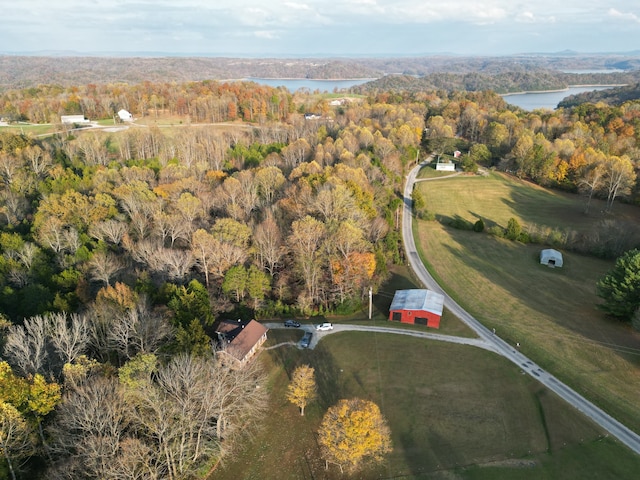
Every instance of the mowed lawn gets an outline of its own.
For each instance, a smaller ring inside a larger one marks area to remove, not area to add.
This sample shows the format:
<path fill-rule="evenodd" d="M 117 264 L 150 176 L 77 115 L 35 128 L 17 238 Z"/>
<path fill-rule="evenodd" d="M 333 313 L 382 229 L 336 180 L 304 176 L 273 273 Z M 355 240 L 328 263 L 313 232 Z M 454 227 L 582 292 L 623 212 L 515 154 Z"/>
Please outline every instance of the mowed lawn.
<path fill-rule="evenodd" d="M 551 269 L 539 264 L 540 245 L 527 245 L 496 238 L 484 233 L 456 230 L 436 221 L 417 223 L 415 230 L 421 255 L 442 286 L 450 292 L 458 302 L 485 324 L 514 345 L 519 342 L 524 353 L 636 431 L 640 431 L 640 336 L 627 325 L 606 318 L 596 307 L 599 300 L 595 293 L 595 284 L 615 263 L 564 251 L 564 268 Z M 458 177 L 421 183 L 418 187 L 424 195 L 429 209 L 441 218 L 461 217 L 473 221 L 482 216 L 487 224 L 506 225 L 510 217 L 516 217 L 525 228 L 530 224 L 586 230 L 601 219 L 600 214 L 587 216 L 583 214 L 583 200 L 579 196 L 549 191 L 496 173 L 486 177 Z M 637 207 L 616 204 L 613 217 L 638 218 L 640 213 Z M 601 207 L 597 201 L 592 210 L 598 212 Z"/>
<path fill-rule="evenodd" d="M 495 354 L 476 348 L 387 334 L 359 332 L 342 332 L 326 336 L 314 351 L 285 346 L 262 352 L 260 359 L 270 371 L 271 407 L 262 429 L 230 460 L 213 472 L 210 479 L 356 479 L 395 478 L 409 479 L 454 478 L 528 479 L 547 478 L 579 479 L 600 478 L 633 479 L 640 466 L 640 458 L 607 436 L 596 426 L 513 365 Z M 326 470 L 318 449 L 316 433 L 324 411 L 340 399 L 353 397 L 370 399 L 379 405 L 391 428 L 393 451 L 380 466 L 366 468 L 352 476 L 340 474 L 336 465 Z M 304 418 L 284 397 L 293 368 L 303 363 L 314 365 L 319 389 L 319 400 L 308 406 Z M 269 345 L 298 338 L 301 331 L 269 331 Z"/>

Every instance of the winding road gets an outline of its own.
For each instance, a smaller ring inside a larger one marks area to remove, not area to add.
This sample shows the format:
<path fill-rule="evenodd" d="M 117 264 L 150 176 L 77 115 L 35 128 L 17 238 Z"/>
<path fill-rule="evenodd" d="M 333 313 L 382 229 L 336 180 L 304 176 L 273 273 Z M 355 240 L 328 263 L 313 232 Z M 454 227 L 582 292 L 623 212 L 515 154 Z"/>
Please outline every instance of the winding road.
<path fill-rule="evenodd" d="M 430 161 L 428 159 L 414 167 L 408 175 L 405 185 L 402 230 L 406 255 L 409 265 L 425 287 L 444 296 L 444 306 L 477 334 L 478 338 L 459 337 L 419 331 L 387 327 L 341 324 L 334 324 L 332 331 L 316 331 L 313 325 L 302 325 L 301 329 L 314 332 L 309 348 L 314 348 L 325 335 L 343 331 L 363 331 L 399 334 L 478 347 L 499 354 L 512 362 L 524 372 L 530 375 L 603 428 L 637 454 L 640 454 L 640 436 L 579 394 L 539 366 L 513 346 L 503 340 L 482 324 L 459 305 L 442 289 L 428 272 L 417 252 L 412 227 L 412 204 L 411 195 L 420 169 Z M 284 328 L 280 321 L 279 323 L 264 323 L 267 328 Z"/>
<path fill-rule="evenodd" d="M 446 308 L 477 333 L 480 340 L 486 344 L 485 348 L 492 350 L 506 358 L 551 390 L 614 436 L 636 453 L 640 455 L 640 436 L 596 406 L 549 373 L 545 371 L 523 354 L 484 326 L 455 302 L 437 283 L 429 273 L 418 255 L 412 229 L 412 203 L 411 196 L 418 172 L 427 162 L 423 162 L 412 169 L 407 178 L 404 193 L 403 219 L 402 230 L 406 254 L 411 267 L 420 280 L 428 289 L 441 293 L 445 298 L 444 304 Z"/>

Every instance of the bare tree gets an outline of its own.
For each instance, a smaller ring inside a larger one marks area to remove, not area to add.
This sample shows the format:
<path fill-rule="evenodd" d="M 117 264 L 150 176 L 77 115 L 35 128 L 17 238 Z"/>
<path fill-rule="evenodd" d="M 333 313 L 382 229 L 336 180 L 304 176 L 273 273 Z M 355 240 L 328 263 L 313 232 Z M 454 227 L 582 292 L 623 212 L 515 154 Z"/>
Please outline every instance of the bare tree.
<path fill-rule="evenodd" d="M 254 244 L 257 258 L 260 265 L 267 270 L 273 278 L 282 260 L 285 250 L 284 244 L 280 230 L 274 219 L 272 214 L 268 214 L 264 221 L 256 227 L 254 238 Z"/>
<path fill-rule="evenodd" d="M 167 338 L 172 334 L 172 330 L 166 318 L 157 311 L 153 311 L 147 297 L 141 297 L 135 307 L 115 316 L 109 327 L 108 336 L 111 346 L 123 357 L 129 359 L 140 353 L 147 354 L 156 352 Z"/>
<path fill-rule="evenodd" d="M 278 190 L 286 183 L 286 179 L 279 168 L 275 166 L 268 166 L 258 169 L 255 175 L 255 180 L 260 198 L 261 198 L 264 205 L 270 205 L 274 202 Z"/>
<path fill-rule="evenodd" d="M 371 222 L 368 233 L 368 237 L 371 242 L 375 244 L 376 243 L 386 236 L 389 230 L 389 225 L 383 217 L 377 217 Z"/>
<path fill-rule="evenodd" d="M 89 341 L 89 332 L 87 320 L 84 316 L 73 313 L 69 315 L 66 313 L 53 313 L 48 315 L 49 327 L 49 333 L 51 341 L 63 364 L 74 362 L 79 356 L 85 352 Z"/>
<path fill-rule="evenodd" d="M 25 320 L 23 326 L 15 325 L 9 327 L 4 349 L 4 354 L 10 363 L 16 367 L 22 374 L 27 375 L 38 373 L 46 373 L 48 355 L 47 350 L 47 343 L 48 323 L 44 316 L 36 316 Z"/>
<path fill-rule="evenodd" d="M 49 152 L 41 149 L 37 144 L 33 146 L 30 146 L 24 149 L 23 153 L 27 161 L 29 166 L 35 175 L 39 178 L 44 178 L 46 174 L 52 166 L 52 160 Z"/>
<path fill-rule="evenodd" d="M 193 254 L 190 250 L 186 250 L 163 248 L 158 249 L 154 258 L 154 262 L 150 266 L 157 272 L 166 275 L 169 279 L 177 281 L 182 281 L 189 272 L 195 261 Z"/>
<path fill-rule="evenodd" d="M 249 170 L 243 170 L 234 175 L 236 179 L 240 182 L 240 189 L 239 203 L 243 210 L 244 218 L 248 218 L 253 210 L 257 208 L 260 199 L 259 195 L 258 186 L 253 172 Z"/>
<path fill-rule="evenodd" d="M 50 249 L 57 253 L 61 252 L 65 246 L 65 242 L 63 233 L 65 227 L 62 221 L 55 217 L 48 217 L 37 227 L 36 236 L 41 245 Z"/>
<path fill-rule="evenodd" d="M 94 280 L 103 282 L 107 285 L 109 285 L 112 278 L 120 272 L 124 268 L 124 264 L 121 258 L 109 252 L 98 251 L 94 254 L 87 264 L 92 278 Z"/>
<path fill-rule="evenodd" d="M 636 176 L 633 164 L 627 155 L 621 157 L 613 156 L 608 157 L 604 164 L 605 171 L 604 180 L 604 185 L 607 195 L 607 210 L 610 211 L 617 196 L 621 194 L 625 195 L 629 193 L 635 184 Z"/>
<path fill-rule="evenodd" d="M 56 458 L 67 470 L 72 471 L 73 467 L 78 468 L 73 478 L 110 478 L 107 474 L 111 469 L 113 460 L 118 457 L 121 442 L 125 440 L 125 433 L 129 424 L 129 407 L 116 380 L 99 377 L 92 377 L 76 389 L 67 392 L 58 410 L 55 423 L 50 429 L 55 442 L 52 446 Z"/>
<path fill-rule="evenodd" d="M 159 480 L 164 478 L 162 469 L 155 458 L 155 453 L 151 447 L 141 439 L 128 437 L 121 441 L 119 447 L 119 453 L 106 468 L 107 478 L 114 480 Z"/>
<path fill-rule="evenodd" d="M 89 234 L 94 238 L 98 240 L 105 240 L 115 245 L 119 244 L 127 230 L 127 225 L 123 222 L 112 219 L 107 220 L 90 225 L 89 230 Z"/>
<path fill-rule="evenodd" d="M 186 222 L 182 215 L 173 213 L 168 214 L 159 210 L 154 216 L 154 225 L 157 235 L 162 239 L 162 243 L 165 244 L 168 238 L 171 247 L 173 248 L 177 240 L 182 240 L 188 243 L 193 227 L 191 223 Z"/>

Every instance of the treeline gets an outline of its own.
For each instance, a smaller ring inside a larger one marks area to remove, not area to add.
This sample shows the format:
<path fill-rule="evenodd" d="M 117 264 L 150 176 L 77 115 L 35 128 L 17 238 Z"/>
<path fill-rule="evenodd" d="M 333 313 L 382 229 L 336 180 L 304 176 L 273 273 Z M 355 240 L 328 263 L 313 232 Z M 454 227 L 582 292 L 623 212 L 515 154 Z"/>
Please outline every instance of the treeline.
<path fill-rule="evenodd" d="M 408 75 L 388 75 L 376 80 L 357 86 L 351 87 L 350 91 L 362 94 L 373 93 L 379 91 L 405 91 L 416 92 L 442 89 L 449 92 L 458 91 L 484 91 L 491 90 L 501 94 L 528 91 L 560 90 L 572 85 L 618 85 L 630 83 L 637 83 L 640 78 L 640 72 L 600 74 L 568 74 L 550 70 L 517 68 L 504 72 L 491 73 L 479 72 L 451 73 L 432 73 L 419 77 Z"/>
<path fill-rule="evenodd" d="M 43 85 L 20 90 L 11 90 L 0 95 L 0 116 L 9 121 L 23 121 L 59 124 L 61 115 L 81 114 L 92 120 L 115 118 L 119 109 L 126 109 L 138 117 L 175 115 L 187 117 L 192 121 L 213 123 L 240 119 L 252 122 L 260 122 L 285 120 L 293 110 L 292 96 L 288 91 L 246 82 L 235 82 L 223 83 L 212 81 L 178 83 L 145 83 L 133 85 L 121 84 L 90 84 L 79 87 L 75 86 L 63 88 L 57 85 Z"/>
<path fill-rule="evenodd" d="M 292 58 L 288 59 L 278 58 L 266 59 L 210 57 L 151 57 L 129 58 L 107 57 L 76 57 L 0 56 L 0 92 L 7 90 L 34 87 L 45 84 L 56 84 L 65 87 L 76 85 L 113 83 L 172 82 L 181 83 L 208 80 L 224 81 L 250 77 L 332 79 L 377 78 L 393 74 L 399 74 L 422 77 L 435 73 L 452 73 L 459 74 L 478 73 L 491 76 L 512 72 L 553 71 L 559 74 L 565 84 L 627 84 L 635 81 L 627 74 L 639 69 L 640 61 L 637 55 L 591 55 L 567 53 L 563 54 L 518 55 L 494 57 L 433 55 L 418 57 L 357 58 Z M 611 74 L 563 74 L 560 72 L 574 70 L 595 71 L 619 69 L 624 71 Z"/>
<path fill-rule="evenodd" d="M 0 92 L 10 89 L 28 88 L 48 84 L 57 84 L 65 87 L 76 85 L 114 83 L 171 82 L 180 83 L 215 79 L 221 81 L 251 77 L 274 78 L 302 78 L 325 79 L 358 78 L 374 78 L 380 76 L 382 72 L 366 65 L 345 59 L 306 59 L 302 58 L 288 59 L 273 59 L 185 57 L 142 57 L 138 58 L 96 57 L 72 57 L 4 56 L 0 55 Z"/>
<path fill-rule="evenodd" d="M 619 106 L 626 102 L 640 99 L 640 84 L 634 82 L 634 84 L 602 90 L 596 90 L 573 95 L 569 96 L 561 101 L 558 105 L 559 108 L 570 108 L 585 103 L 594 103 L 603 102 L 609 105 L 615 106 Z"/>

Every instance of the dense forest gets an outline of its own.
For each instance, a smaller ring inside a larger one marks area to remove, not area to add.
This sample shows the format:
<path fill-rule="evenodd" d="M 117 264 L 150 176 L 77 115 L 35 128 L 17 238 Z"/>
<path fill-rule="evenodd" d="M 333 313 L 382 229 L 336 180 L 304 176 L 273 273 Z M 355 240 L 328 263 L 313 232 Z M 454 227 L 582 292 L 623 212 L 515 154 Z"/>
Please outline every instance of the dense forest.
<path fill-rule="evenodd" d="M 354 79 L 376 79 L 388 76 L 404 76 L 416 78 L 433 76 L 433 80 L 419 81 L 412 90 L 435 88 L 478 90 L 491 89 L 502 93 L 538 89 L 564 88 L 568 85 L 603 84 L 628 84 L 640 81 L 637 74 L 640 64 L 640 56 L 636 53 L 613 55 L 591 55 L 563 52 L 551 54 L 487 57 L 468 57 L 441 55 L 417 57 L 369 58 L 269 58 L 145 57 L 135 58 L 59 56 L 22 56 L 0 55 L 0 92 L 11 89 L 53 84 L 65 87 L 89 84 L 160 82 L 193 82 L 207 80 L 229 81 L 249 78 Z M 388 84 L 393 79 L 386 79 L 384 84 L 374 84 L 372 88 L 403 88 L 402 83 Z M 452 74 L 452 76 L 439 77 L 432 74 Z M 496 84 L 490 83 L 496 76 Z"/>
<path fill-rule="evenodd" d="M 520 66 L 516 66 L 507 71 L 501 71 L 494 73 L 475 72 L 459 73 L 444 72 L 434 73 L 419 77 L 408 75 L 388 75 L 379 79 L 351 88 L 352 92 L 363 93 L 381 91 L 411 91 L 415 92 L 427 90 L 440 89 L 451 91 L 479 91 L 492 90 L 500 94 L 509 93 L 531 91 L 562 90 L 572 85 L 625 85 L 629 83 L 637 83 L 640 78 L 640 72 L 596 74 L 568 74 L 550 70 L 536 69 L 527 69 Z"/>
<path fill-rule="evenodd" d="M 542 185 L 583 195 L 586 215 L 595 196 L 607 200 L 601 225 L 588 234 L 552 231 L 543 225 L 530 227 L 528 240 L 611 259 L 637 245 L 637 228 L 615 218 L 616 201 L 639 202 L 636 177 L 640 162 L 640 102 L 630 101 L 618 106 L 586 103 L 571 109 L 530 113 L 508 105 L 493 91 L 469 92 L 438 89 L 379 91 L 332 106 L 328 97 L 305 92 L 296 94 L 252 83 L 207 81 L 190 82 L 96 83 L 72 86 L 46 85 L 6 91 L 0 96 L 0 116 L 12 120 L 60 124 L 60 114 L 81 114 L 90 119 L 113 119 L 116 111 L 126 107 L 139 122 L 111 128 L 61 129 L 45 137 L 0 132 L 0 306 L 3 334 L 0 392 L 2 419 L 14 435 L 3 438 L 6 468 L 53 478 L 195 478 L 232 451 L 260 417 L 265 405 L 264 375 L 256 362 L 244 370 L 225 365 L 213 344 L 212 324 L 224 318 L 274 318 L 284 315 L 348 314 L 360 309 L 370 287 L 376 290 L 386 278 L 388 266 L 403 261 L 399 223 L 403 177 L 417 159 L 461 151 L 460 167 L 470 174 L 489 167 Z M 173 126 L 158 120 L 173 117 Z"/>
<path fill-rule="evenodd" d="M 615 106 L 619 106 L 626 102 L 640 99 L 640 84 L 634 83 L 629 85 L 598 91 L 585 92 L 580 94 L 568 96 L 559 103 L 557 107 L 566 108 L 570 108 L 585 103 L 596 103 L 603 102 L 609 105 Z"/>

